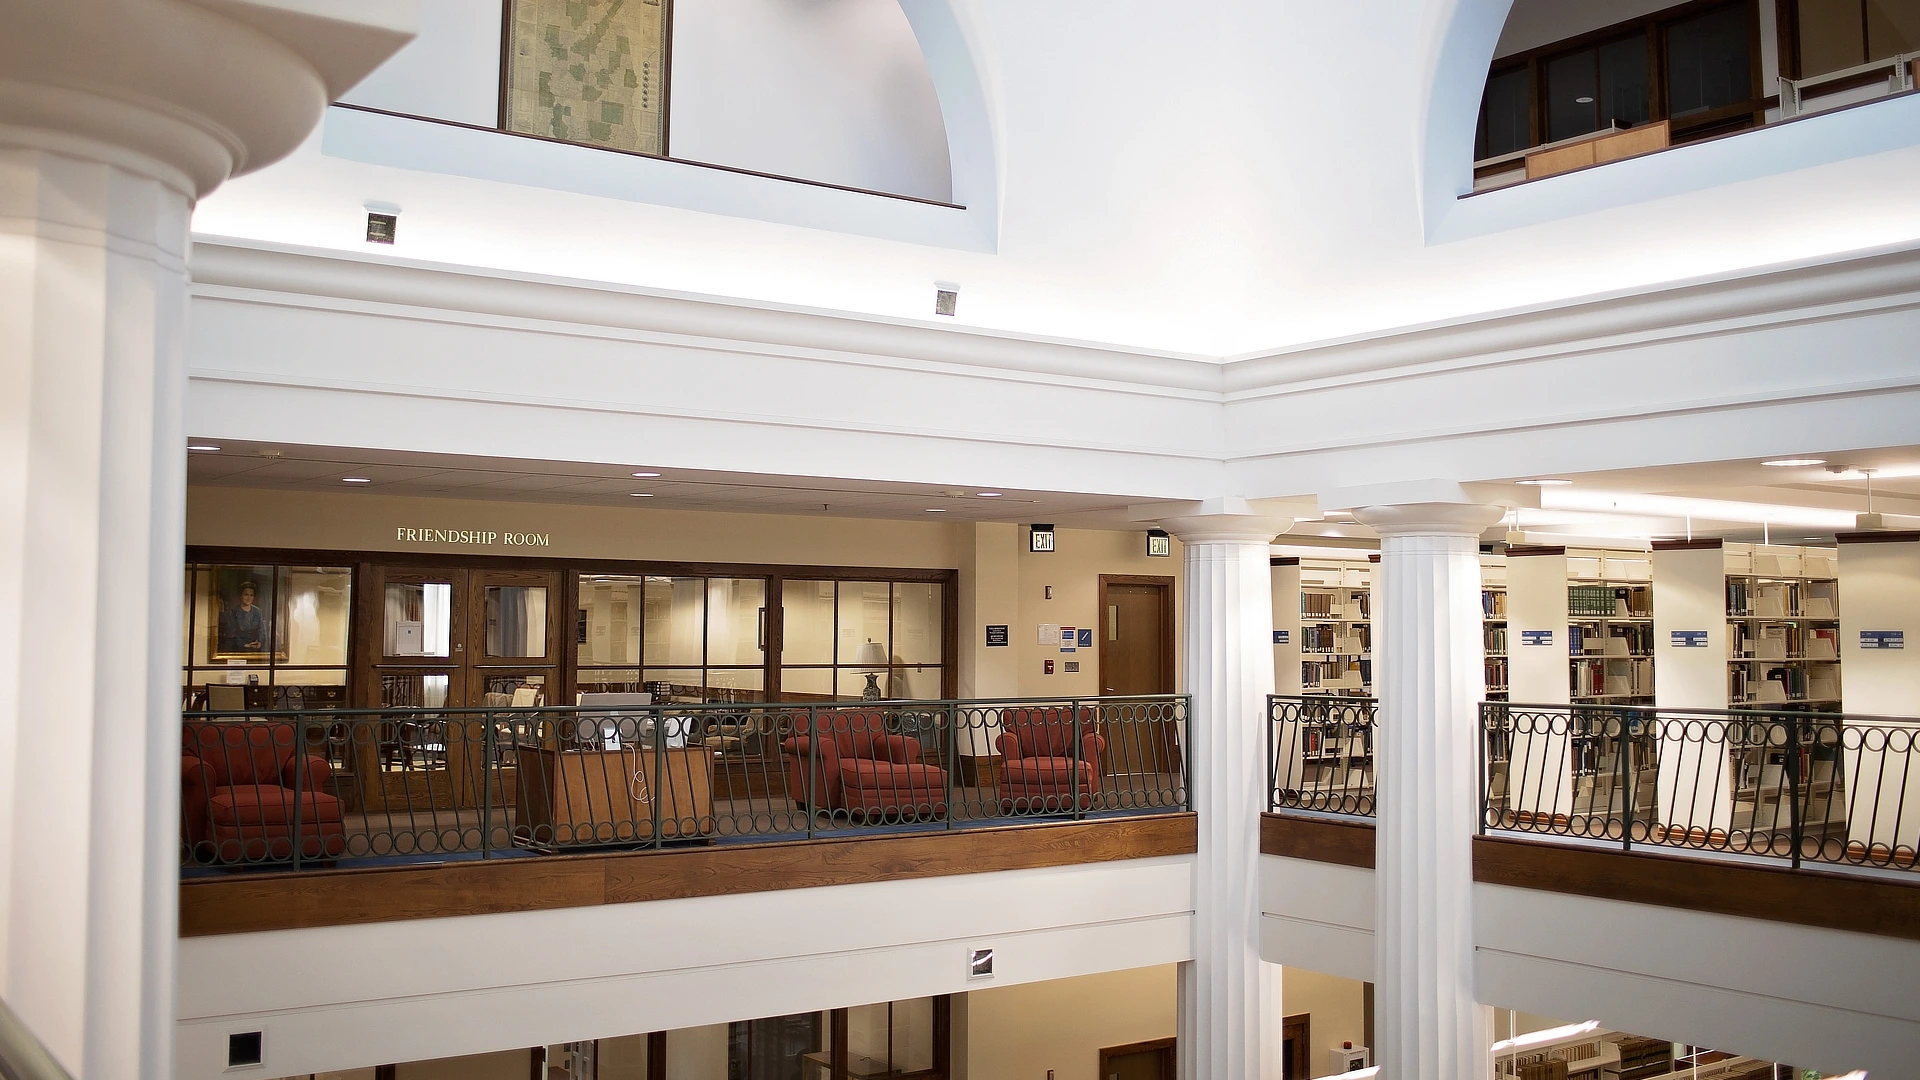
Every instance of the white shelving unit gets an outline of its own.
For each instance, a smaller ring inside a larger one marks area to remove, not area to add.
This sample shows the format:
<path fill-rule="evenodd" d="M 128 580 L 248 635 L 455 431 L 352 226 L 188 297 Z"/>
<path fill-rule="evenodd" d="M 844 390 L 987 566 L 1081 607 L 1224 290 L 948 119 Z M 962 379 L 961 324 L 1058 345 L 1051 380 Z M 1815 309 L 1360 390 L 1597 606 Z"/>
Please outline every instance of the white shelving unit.
<path fill-rule="evenodd" d="M 1298 641 L 1302 694 L 1369 698 L 1373 694 L 1371 625 L 1373 562 L 1303 559 L 1299 566 L 1299 626 Z"/>
<path fill-rule="evenodd" d="M 1482 554 L 1481 561 L 1485 696 L 1485 701 L 1508 701 L 1509 673 L 1509 651 L 1507 605 L 1506 562 L 1503 556 Z"/>

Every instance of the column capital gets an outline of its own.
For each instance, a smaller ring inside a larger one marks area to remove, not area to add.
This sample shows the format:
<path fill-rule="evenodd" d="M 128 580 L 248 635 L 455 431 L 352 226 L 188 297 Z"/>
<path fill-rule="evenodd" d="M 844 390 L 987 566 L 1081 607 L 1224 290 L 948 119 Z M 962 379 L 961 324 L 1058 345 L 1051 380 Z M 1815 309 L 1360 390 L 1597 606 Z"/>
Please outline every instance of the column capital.
<path fill-rule="evenodd" d="M 263 167 L 291 152 L 312 131 L 329 101 L 346 91 L 411 39 L 417 15 L 417 0 L 23 0 L 9 5 L 7 31 L 0 44 L 0 145 L 29 147 L 106 163 L 162 181 L 192 199 L 205 194 L 233 175 Z"/>
<path fill-rule="evenodd" d="M 1293 528 L 1297 513 L 1315 514 L 1313 503 L 1296 500 L 1249 500 L 1235 495 L 1175 504 L 1161 504 L 1150 507 L 1130 507 L 1130 518 L 1155 521 L 1185 545 L 1228 542 L 1267 543 Z"/>
<path fill-rule="evenodd" d="M 1363 506 L 1354 509 L 1355 519 L 1368 526 L 1383 538 L 1420 535 L 1446 535 L 1478 537 L 1485 529 L 1501 520 L 1505 513 L 1503 506 L 1478 503 L 1418 502 L 1414 503 Z"/>

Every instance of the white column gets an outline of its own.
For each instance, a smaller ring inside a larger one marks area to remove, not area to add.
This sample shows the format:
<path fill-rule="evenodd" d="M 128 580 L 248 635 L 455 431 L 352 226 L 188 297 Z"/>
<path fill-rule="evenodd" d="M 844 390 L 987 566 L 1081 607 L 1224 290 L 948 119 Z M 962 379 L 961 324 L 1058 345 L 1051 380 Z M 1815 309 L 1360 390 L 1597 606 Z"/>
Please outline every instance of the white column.
<path fill-rule="evenodd" d="M 1279 1032 L 1267 1020 L 1278 983 L 1262 970 L 1258 946 L 1260 907 L 1258 876 L 1260 815 L 1266 808 L 1265 696 L 1273 690 L 1272 613 L 1268 544 L 1292 525 L 1292 519 L 1229 512 L 1161 520 L 1185 547 L 1185 674 L 1193 705 L 1188 723 L 1193 805 L 1198 817 L 1193 961 L 1180 966 L 1178 1046 L 1181 1080 L 1272 1080 L 1280 1075 Z"/>
<path fill-rule="evenodd" d="M 385 11 L 377 28 L 303 2 L 231 1 L 222 10 L 154 0 L 18 0 L 0 45 L 0 325 L 0 825 L 0 995 L 76 1077 L 157 1077 L 171 1074 L 179 812 L 179 685 L 184 497 L 183 405 L 188 229 L 192 201 L 234 173 L 284 155 L 311 130 L 330 95 L 345 89 L 407 39 Z"/>
<path fill-rule="evenodd" d="M 1490 1010 L 1476 1004 L 1473 997 L 1472 850 L 1479 808 L 1477 766 L 1478 710 L 1484 679 L 1478 542 L 1481 531 L 1501 518 L 1501 507 L 1466 504 L 1422 503 L 1366 507 L 1355 515 L 1381 535 L 1382 549 L 1373 616 L 1375 683 L 1379 700 L 1376 830 L 1376 1061 L 1393 1080 L 1479 1080 L 1489 1074 Z"/>

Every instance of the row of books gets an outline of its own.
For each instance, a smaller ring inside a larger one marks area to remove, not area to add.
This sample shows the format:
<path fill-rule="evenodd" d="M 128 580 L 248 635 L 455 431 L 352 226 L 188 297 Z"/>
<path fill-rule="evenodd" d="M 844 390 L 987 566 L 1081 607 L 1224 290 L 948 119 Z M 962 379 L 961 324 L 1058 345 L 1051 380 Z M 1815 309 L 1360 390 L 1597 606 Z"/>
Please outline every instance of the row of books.
<path fill-rule="evenodd" d="M 1631 623 L 1627 624 L 1574 624 L 1569 626 L 1568 640 L 1573 656 L 1602 656 L 1623 657 L 1652 655 L 1654 639 L 1653 625 L 1649 623 Z"/>
<path fill-rule="evenodd" d="M 1301 613 L 1303 618 L 1362 620 L 1370 618 L 1370 594 L 1364 590 L 1343 590 L 1339 592 L 1301 592 Z"/>
<path fill-rule="evenodd" d="M 1345 655 L 1357 655 L 1370 652 L 1371 644 L 1371 627 L 1365 624 L 1343 627 L 1327 624 L 1318 625 L 1309 624 L 1300 627 L 1300 647 L 1303 652 Z"/>
<path fill-rule="evenodd" d="M 1302 684 L 1305 689 L 1322 688 L 1362 689 L 1371 686 L 1371 660 L 1343 658 L 1325 661 L 1309 660 L 1302 662 Z"/>
<path fill-rule="evenodd" d="M 1490 691 L 1506 691 L 1509 687 L 1509 662 L 1507 657 L 1489 657 L 1484 661 L 1486 689 Z"/>
<path fill-rule="evenodd" d="M 1482 591 L 1483 617 L 1487 619 L 1504 619 L 1507 615 L 1507 593 L 1503 590 L 1489 590 Z"/>
<path fill-rule="evenodd" d="M 1508 651 L 1507 641 L 1508 631 L 1505 626 L 1489 626 L 1484 628 L 1484 648 L 1486 652 L 1503 654 Z"/>
<path fill-rule="evenodd" d="M 1759 582 L 1738 578 L 1730 578 L 1726 581 L 1727 613 L 1729 617 L 1837 619 L 1837 582 L 1829 581 L 1807 582 Z"/>
<path fill-rule="evenodd" d="M 1654 672 L 1652 659 L 1575 659 L 1570 668 L 1570 693 L 1573 698 L 1648 696 L 1654 693 Z"/>
<path fill-rule="evenodd" d="M 1728 669 L 1728 698 L 1731 703 L 1781 703 L 1795 701 L 1837 701 L 1840 696 L 1838 672 L 1834 668 L 1814 669 L 1787 666 L 1771 667 L 1763 671 L 1738 666 Z"/>
<path fill-rule="evenodd" d="M 1833 627 L 1810 627 L 1788 624 L 1763 624 L 1756 627 L 1741 623 L 1731 623 L 1728 627 L 1729 659 L 1778 660 L 1800 659 L 1813 660 L 1835 660 L 1838 656 L 1839 630 Z"/>
<path fill-rule="evenodd" d="M 1568 587 L 1568 614 L 1573 617 L 1623 618 L 1632 617 L 1652 617 L 1652 590 L 1646 586 L 1624 586 L 1590 585 Z"/>

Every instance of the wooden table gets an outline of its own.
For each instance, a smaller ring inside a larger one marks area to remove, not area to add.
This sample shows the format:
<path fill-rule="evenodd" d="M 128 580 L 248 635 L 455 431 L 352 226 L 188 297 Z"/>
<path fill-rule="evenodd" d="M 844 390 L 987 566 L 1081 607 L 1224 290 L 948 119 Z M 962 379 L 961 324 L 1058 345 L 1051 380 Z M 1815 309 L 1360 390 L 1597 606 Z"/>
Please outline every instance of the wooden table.
<path fill-rule="evenodd" d="M 715 826 L 713 814 L 714 754 L 704 747 L 606 750 L 559 750 L 537 745 L 517 745 L 518 762 L 515 804 L 517 815 L 516 839 L 534 846 L 572 846 L 653 840 L 657 807 L 661 838 L 689 838 L 713 833 Z"/>

